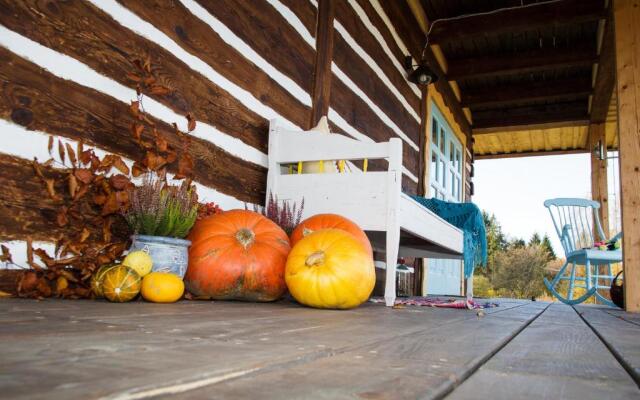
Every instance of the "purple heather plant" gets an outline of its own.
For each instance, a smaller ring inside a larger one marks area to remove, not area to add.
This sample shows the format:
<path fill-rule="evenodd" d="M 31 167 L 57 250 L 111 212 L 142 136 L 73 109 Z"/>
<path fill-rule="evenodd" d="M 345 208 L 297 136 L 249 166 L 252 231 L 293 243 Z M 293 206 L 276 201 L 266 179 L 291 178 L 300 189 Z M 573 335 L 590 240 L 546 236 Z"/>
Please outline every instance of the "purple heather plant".
<path fill-rule="evenodd" d="M 277 196 L 270 192 L 267 205 L 264 207 L 254 205 L 254 211 L 263 215 L 274 222 L 284 230 L 289 236 L 295 228 L 300 223 L 304 207 L 304 197 L 299 205 L 295 202 L 289 201 L 279 201 Z M 247 209 L 246 204 L 244 209 Z"/>

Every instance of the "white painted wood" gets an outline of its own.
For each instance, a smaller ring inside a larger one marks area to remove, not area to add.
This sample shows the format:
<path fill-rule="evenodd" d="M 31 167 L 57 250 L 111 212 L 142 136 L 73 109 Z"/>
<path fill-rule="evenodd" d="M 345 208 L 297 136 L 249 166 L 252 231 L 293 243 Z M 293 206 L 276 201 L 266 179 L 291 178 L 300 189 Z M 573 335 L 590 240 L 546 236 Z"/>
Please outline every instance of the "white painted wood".
<path fill-rule="evenodd" d="M 304 197 L 304 218 L 321 213 L 335 213 L 344 215 L 351 219 L 365 230 L 384 231 L 386 226 L 387 200 L 385 189 L 387 185 L 388 173 L 380 172 L 369 172 L 363 173 L 282 175 L 278 177 L 276 190 L 271 187 L 267 190 L 277 195 L 280 200 L 286 201 L 290 200 L 300 202 Z M 380 215 L 380 218 L 372 218 L 371 215 Z"/>
<path fill-rule="evenodd" d="M 323 159 L 332 160 L 344 159 L 353 160 L 360 160 L 365 158 L 374 159 L 386 158 L 389 154 L 389 143 L 385 142 L 381 143 L 362 143 L 338 134 L 327 135 L 319 132 L 311 131 L 300 133 L 289 131 L 287 132 L 280 132 L 280 152 L 276 156 L 277 162 L 284 163 L 295 163 L 299 161 L 318 161 L 318 156 L 327 157 Z M 269 156 L 269 164 L 272 157 L 270 151 Z"/>
<path fill-rule="evenodd" d="M 270 127 L 269 150 L 269 169 L 267 183 L 267 193 L 272 193 L 285 201 L 305 201 L 304 218 L 320 213 L 336 213 L 351 219 L 364 230 L 370 232 L 384 232 L 384 244 L 372 242 L 375 247 L 386 251 L 387 273 L 385 288 L 385 302 L 391 306 L 395 300 L 395 270 L 398 254 L 426 257 L 442 254 L 445 258 L 460 258 L 463 247 L 463 233 L 401 192 L 402 168 L 402 141 L 396 137 L 385 143 L 365 143 L 338 135 L 329 137 L 311 132 L 294 132 L 282 126 L 278 120 L 272 120 Z M 282 174 L 280 164 L 327 159 L 387 159 L 389 164 L 387 171 L 357 172 L 333 174 Z M 400 230 L 424 241 L 425 248 L 414 246 L 401 246 Z"/>
<path fill-rule="evenodd" d="M 395 305 L 396 291 L 396 269 L 399 249 L 400 235 L 399 201 L 401 197 L 401 183 L 402 177 L 401 173 L 402 159 L 402 144 L 398 139 L 392 139 L 388 142 L 390 147 L 389 158 L 388 180 L 387 191 L 387 214 L 386 245 L 386 263 L 385 292 L 384 296 L 386 305 L 391 306 Z"/>
<path fill-rule="evenodd" d="M 433 239 L 434 234 L 430 232 L 429 236 L 422 236 L 425 232 L 424 226 L 432 226 L 437 236 L 437 244 L 444 249 L 457 253 L 462 253 L 463 249 L 463 244 L 460 239 L 462 234 L 461 230 L 448 223 L 438 216 L 428 210 L 405 194 L 401 192 L 400 196 L 399 209 L 399 219 L 402 229 L 414 235 L 430 241 Z M 425 210 L 430 212 L 425 214 Z"/>

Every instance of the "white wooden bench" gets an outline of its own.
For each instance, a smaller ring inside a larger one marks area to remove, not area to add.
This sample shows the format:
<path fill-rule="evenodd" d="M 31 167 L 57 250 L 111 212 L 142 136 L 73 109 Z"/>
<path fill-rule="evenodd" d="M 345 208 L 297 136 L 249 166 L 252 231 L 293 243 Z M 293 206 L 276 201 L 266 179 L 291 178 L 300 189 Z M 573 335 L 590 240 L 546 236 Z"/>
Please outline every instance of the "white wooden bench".
<path fill-rule="evenodd" d="M 401 191 L 402 169 L 402 141 L 396 137 L 385 143 L 363 142 L 337 134 L 328 135 L 312 131 L 293 131 L 281 126 L 277 120 L 271 120 L 269 134 L 269 166 L 267 182 L 267 197 L 271 192 L 283 201 L 300 201 L 304 198 L 304 218 L 321 213 L 333 213 L 345 216 L 359 225 L 367 234 L 376 250 L 386 253 L 385 301 L 388 307 L 394 305 L 396 294 L 396 265 L 398 256 L 461 259 L 463 250 L 463 232 L 445 221 Z M 363 172 L 359 170 L 343 173 L 309 174 L 290 174 L 287 165 L 310 161 L 329 160 L 361 160 L 387 159 L 388 170 Z"/>

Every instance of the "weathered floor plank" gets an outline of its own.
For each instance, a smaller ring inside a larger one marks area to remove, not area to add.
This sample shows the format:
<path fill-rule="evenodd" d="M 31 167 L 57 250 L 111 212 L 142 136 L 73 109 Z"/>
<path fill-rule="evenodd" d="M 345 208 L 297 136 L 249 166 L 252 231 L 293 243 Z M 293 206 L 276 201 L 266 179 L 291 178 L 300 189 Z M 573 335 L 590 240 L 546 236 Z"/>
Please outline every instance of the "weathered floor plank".
<path fill-rule="evenodd" d="M 638 316 L 608 307 L 581 306 L 575 308 L 586 321 L 597 333 L 616 357 L 630 374 L 637 384 L 640 384 L 640 326 Z"/>
<path fill-rule="evenodd" d="M 324 399 L 360 398 L 371 399 L 434 398 L 462 379 L 513 336 L 519 329 L 543 310 L 544 304 L 530 303 L 523 306 L 488 314 L 480 319 L 475 314 L 462 311 L 463 318 L 447 325 L 427 320 L 422 331 L 404 333 L 396 327 L 390 327 L 392 335 L 328 356 L 300 363 L 248 373 L 246 377 L 226 380 L 178 395 L 170 394 L 165 397 L 184 399 L 262 398 L 271 399 L 299 398 Z"/>
<path fill-rule="evenodd" d="M 486 318 L 478 319 L 473 311 L 409 307 L 393 310 L 380 305 L 366 304 L 356 310 L 342 311 L 312 310 L 286 301 L 268 304 L 229 302 L 184 302 L 167 305 L 139 302 L 116 304 L 99 301 L 38 301 L 3 299 L 0 303 L 0 397 L 29 399 L 60 398 L 97 398 L 115 395 L 125 398 L 146 393 L 150 390 L 185 384 L 213 382 L 217 379 L 251 371 L 267 374 L 339 358 L 343 353 L 348 358 L 380 348 L 380 356 L 406 368 L 411 364 L 402 360 L 415 353 L 428 358 L 430 350 L 448 346 L 450 351 L 441 350 L 428 368 L 421 370 L 420 375 L 439 374 L 440 363 L 451 370 L 469 357 L 481 357 L 494 338 L 479 333 L 470 343 L 471 354 L 458 354 L 454 332 L 462 330 L 485 332 L 500 330 L 509 331 L 525 322 L 536 311 L 526 302 L 503 301 L 500 307 L 488 310 Z M 367 375 L 369 359 L 353 358 L 359 362 L 355 375 Z"/>
<path fill-rule="evenodd" d="M 632 379 L 598 338 L 570 306 L 553 304 L 537 319 L 519 335 L 472 376 L 450 394 L 446 399 L 518 399 L 522 398 L 543 399 L 628 399 L 640 397 L 640 392 Z"/>

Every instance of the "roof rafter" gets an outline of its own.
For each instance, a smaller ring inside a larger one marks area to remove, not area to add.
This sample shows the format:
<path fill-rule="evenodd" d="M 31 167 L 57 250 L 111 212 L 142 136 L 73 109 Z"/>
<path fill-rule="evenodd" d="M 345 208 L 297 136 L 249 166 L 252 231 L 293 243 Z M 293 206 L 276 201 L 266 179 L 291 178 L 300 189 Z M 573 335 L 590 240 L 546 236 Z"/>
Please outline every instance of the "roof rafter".
<path fill-rule="evenodd" d="M 480 106 L 502 106 L 523 101 L 554 100 L 580 96 L 587 96 L 592 93 L 591 79 L 568 79 L 557 81 L 544 81 L 524 83 L 517 85 L 492 87 L 481 89 L 466 89 L 462 94 L 462 106 L 473 109 Z"/>
<path fill-rule="evenodd" d="M 428 43 L 436 44 L 478 35 L 484 36 L 508 32 L 517 32 L 531 30 L 546 26 L 586 22 L 598 19 L 605 16 L 604 0 L 563 0 L 561 1 L 551 1 L 536 3 L 522 7 L 499 10 L 488 13 L 465 16 L 455 19 L 443 20 L 433 23 Z"/>
<path fill-rule="evenodd" d="M 476 111 L 474 113 L 474 123 L 473 128 L 488 128 L 512 126 L 525 126 L 529 125 L 568 121 L 588 121 L 587 105 L 586 101 L 575 101 L 571 102 L 537 105 L 533 105 L 511 108 L 505 108 Z"/>
<path fill-rule="evenodd" d="M 589 66 L 598 60 L 596 47 L 594 46 L 578 47 L 570 49 L 559 48 L 549 49 L 541 49 L 525 52 L 450 60 L 448 74 L 449 79 L 454 80 L 483 77 L 495 75 L 507 74 L 524 73 L 550 69 L 559 67 L 582 66 Z"/>

